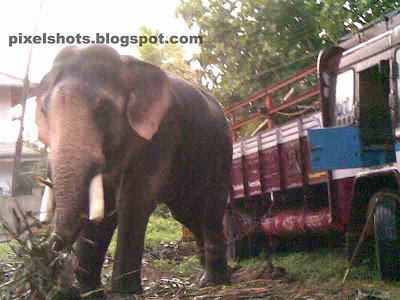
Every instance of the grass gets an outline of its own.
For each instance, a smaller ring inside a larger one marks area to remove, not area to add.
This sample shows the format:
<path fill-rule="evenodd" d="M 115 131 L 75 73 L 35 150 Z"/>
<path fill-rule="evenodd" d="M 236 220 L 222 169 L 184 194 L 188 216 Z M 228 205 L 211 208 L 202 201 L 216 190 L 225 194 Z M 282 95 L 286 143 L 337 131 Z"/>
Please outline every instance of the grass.
<path fill-rule="evenodd" d="M 11 251 L 10 247 L 8 243 L 1 243 L 0 246 L 0 260 L 1 260 L 5 259 L 10 252 Z"/>
<path fill-rule="evenodd" d="M 352 267 L 346 282 L 342 283 L 343 276 L 349 264 L 346 256 L 343 247 L 324 247 L 308 249 L 306 247 L 295 251 L 290 249 L 270 254 L 265 250 L 256 258 L 244 259 L 240 261 L 240 265 L 246 267 L 256 267 L 268 259 L 276 266 L 282 267 L 297 279 L 289 286 L 299 291 L 308 290 L 316 294 L 328 295 L 328 299 L 331 294 L 333 299 L 354 299 L 345 297 L 337 298 L 337 294 L 349 289 L 353 291 L 357 289 L 367 290 L 375 295 L 390 295 L 391 299 L 400 299 L 400 282 L 381 282 L 373 254 L 364 256 L 359 265 Z M 146 234 L 145 244 L 147 248 L 157 248 L 163 243 L 167 244 L 181 240 L 182 228 L 180 224 L 167 215 L 153 214 L 150 218 Z M 152 268 L 170 273 L 174 276 L 188 278 L 198 273 L 200 267 L 197 256 L 189 256 L 178 262 L 171 259 L 162 259 L 150 258 L 149 262 Z M 2 243 L 0 247 L 0 261 L 11 251 L 7 243 Z M 109 250 L 114 253 L 116 245 L 116 237 L 115 235 Z M 367 298 L 370 299 L 390 299 L 385 296 L 379 298 Z"/>
<path fill-rule="evenodd" d="M 176 221 L 172 218 L 165 218 L 152 215 L 150 218 L 146 233 L 145 245 L 149 247 L 154 247 L 158 245 L 162 242 L 175 242 L 181 239 L 182 235 L 182 225 Z"/>
<path fill-rule="evenodd" d="M 352 267 L 345 283 L 342 283 L 343 277 L 349 265 L 348 259 L 346 255 L 343 247 L 330 247 L 326 246 L 317 248 L 297 250 L 289 250 L 278 252 L 268 255 L 266 250 L 257 258 L 245 259 L 240 262 L 240 265 L 247 267 L 257 266 L 269 258 L 273 265 L 282 267 L 297 278 L 299 280 L 294 284 L 299 284 L 301 288 L 315 289 L 323 293 L 335 293 L 339 289 L 353 288 L 354 289 L 363 289 L 378 294 L 390 293 L 390 299 L 400 299 L 400 282 L 385 282 L 381 281 L 377 267 L 375 257 L 373 252 L 363 256 L 359 265 Z M 168 242 L 180 240 L 181 234 L 181 225 L 171 218 L 165 218 L 154 215 L 150 219 L 145 242 L 147 246 L 154 246 L 159 245 L 160 241 Z M 184 276 L 194 275 L 199 269 L 199 262 L 197 256 L 191 256 L 178 263 L 168 260 L 156 260 L 152 262 L 153 267 L 163 270 L 178 273 Z"/>
<path fill-rule="evenodd" d="M 180 240 L 182 236 L 182 225 L 171 217 L 167 217 L 163 211 L 160 215 L 157 210 L 150 218 L 147 229 L 146 233 L 145 246 L 151 248 L 160 245 L 161 242 L 175 242 Z M 4 258 L 9 254 L 11 250 L 8 243 L 0 243 L 0 259 Z M 116 232 L 110 245 L 109 251 L 113 254 L 115 253 L 117 238 L 117 232 Z"/>
<path fill-rule="evenodd" d="M 303 288 L 321 292 L 325 294 L 329 292 L 337 292 L 338 290 L 347 288 L 367 290 L 378 295 L 390 294 L 390 299 L 400 299 L 400 282 L 384 282 L 380 280 L 379 274 L 374 257 L 369 255 L 362 258 L 360 264 L 352 267 L 345 283 L 341 283 L 349 264 L 348 260 L 342 247 L 321 247 L 321 248 L 297 251 L 283 251 L 274 253 L 270 255 L 263 251 L 258 258 L 246 259 L 240 262 L 240 266 L 249 267 L 256 266 L 268 258 L 274 266 L 282 267 L 297 278 L 296 284 L 300 284 Z"/>
<path fill-rule="evenodd" d="M 158 246 L 162 242 L 175 242 L 180 240 L 182 236 L 182 225 L 171 217 L 166 218 L 157 214 L 154 214 L 150 216 L 146 232 L 145 242 L 145 246 L 151 248 Z M 117 240 L 117 233 L 116 231 L 110 244 L 109 250 L 113 255 L 115 252 Z"/>

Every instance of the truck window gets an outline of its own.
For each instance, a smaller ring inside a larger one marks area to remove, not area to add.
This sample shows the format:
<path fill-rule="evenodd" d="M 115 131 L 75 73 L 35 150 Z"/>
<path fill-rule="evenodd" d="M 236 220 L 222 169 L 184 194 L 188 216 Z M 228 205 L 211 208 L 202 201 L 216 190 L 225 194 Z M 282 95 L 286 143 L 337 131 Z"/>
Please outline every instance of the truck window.
<path fill-rule="evenodd" d="M 351 125 L 354 121 L 354 70 L 351 69 L 342 73 L 337 76 L 336 87 L 336 97 L 335 106 L 333 110 L 332 110 L 334 115 L 333 118 L 335 121 L 335 126 L 341 127 Z"/>
<path fill-rule="evenodd" d="M 359 123 L 362 130 L 362 137 L 364 145 L 381 145 L 391 142 L 392 132 L 391 113 L 389 104 L 390 82 L 389 74 L 381 74 L 378 64 L 359 73 L 359 102 L 360 116 Z"/>

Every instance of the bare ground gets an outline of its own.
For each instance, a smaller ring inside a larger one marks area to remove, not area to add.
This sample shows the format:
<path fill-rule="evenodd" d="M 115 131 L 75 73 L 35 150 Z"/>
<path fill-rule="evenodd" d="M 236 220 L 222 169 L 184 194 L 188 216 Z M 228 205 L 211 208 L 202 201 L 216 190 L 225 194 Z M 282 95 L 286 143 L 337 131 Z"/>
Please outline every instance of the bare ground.
<path fill-rule="evenodd" d="M 359 300 L 370 299 L 394 299 L 387 293 L 375 294 L 370 291 L 344 286 L 321 287 L 317 286 L 310 288 L 305 285 L 303 279 L 295 276 L 282 268 L 274 266 L 268 261 L 260 262 L 259 266 L 251 268 L 240 268 L 238 265 L 231 267 L 232 274 L 231 283 L 227 285 L 200 288 L 197 283 L 197 273 L 187 276 L 179 272 L 157 268 L 155 262 L 159 260 L 167 260 L 177 264 L 183 261 L 185 257 L 198 254 L 194 243 L 179 242 L 176 244 L 165 244 L 153 249 L 146 249 L 143 261 L 143 270 L 142 274 L 144 294 L 124 299 L 151 299 L 155 300 L 162 299 L 221 299 L 225 300 L 248 299 L 278 299 L 305 300 L 328 299 L 332 300 L 353 299 Z M 110 265 L 106 267 L 106 273 Z"/>

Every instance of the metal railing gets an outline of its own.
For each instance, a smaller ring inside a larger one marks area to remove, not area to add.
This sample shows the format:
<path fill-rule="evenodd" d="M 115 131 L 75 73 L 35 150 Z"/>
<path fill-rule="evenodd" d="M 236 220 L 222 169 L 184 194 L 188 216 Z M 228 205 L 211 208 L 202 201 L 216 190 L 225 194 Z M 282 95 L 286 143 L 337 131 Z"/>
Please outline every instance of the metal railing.
<path fill-rule="evenodd" d="M 277 105 L 273 106 L 273 94 L 295 82 L 308 76 L 311 74 L 316 73 L 317 69 L 316 65 L 297 73 L 285 80 L 275 84 L 251 96 L 228 108 L 224 109 L 225 116 L 231 116 L 231 128 L 234 141 L 237 141 L 237 131 L 242 127 L 257 120 L 264 119 L 268 119 L 267 124 L 268 128 L 273 128 L 275 125 L 270 115 L 302 102 L 320 94 L 319 83 L 315 87 L 294 97 L 292 97 Z M 262 113 L 255 113 L 249 118 L 239 122 L 237 122 L 236 116 L 236 112 L 253 102 L 259 101 L 260 99 L 264 99 L 265 103 L 265 111 Z"/>

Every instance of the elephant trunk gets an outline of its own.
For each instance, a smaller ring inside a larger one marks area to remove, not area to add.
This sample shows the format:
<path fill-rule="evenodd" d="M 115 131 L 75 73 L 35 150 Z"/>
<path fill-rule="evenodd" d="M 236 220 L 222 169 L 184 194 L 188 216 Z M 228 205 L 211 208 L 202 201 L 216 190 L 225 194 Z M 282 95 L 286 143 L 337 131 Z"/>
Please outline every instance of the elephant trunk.
<path fill-rule="evenodd" d="M 52 168 L 57 217 L 56 224 L 56 242 L 55 246 L 56 250 L 60 250 L 64 248 L 68 248 L 72 246 L 83 225 L 90 219 L 94 221 L 101 221 L 104 214 L 104 208 L 103 185 L 101 173 L 102 169 L 101 167 L 102 163 L 98 159 L 94 159 L 90 154 L 78 153 L 79 157 L 68 158 L 56 156 L 52 163 Z"/>
<path fill-rule="evenodd" d="M 105 157 L 103 152 L 104 134 L 93 116 L 93 108 L 85 104 L 77 91 L 83 90 L 78 81 L 63 85 L 61 83 L 52 95 L 51 112 L 49 119 L 50 131 L 49 135 L 50 159 L 56 207 L 56 248 L 60 249 L 72 246 L 81 228 L 88 219 L 89 213 L 89 194 L 95 195 L 97 198 L 101 198 L 102 193 L 97 192 L 98 188 L 94 189 L 90 187 L 92 180 L 98 175 L 102 173 L 105 165 Z M 94 186 L 101 187 L 101 181 L 97 177 Z"/>

